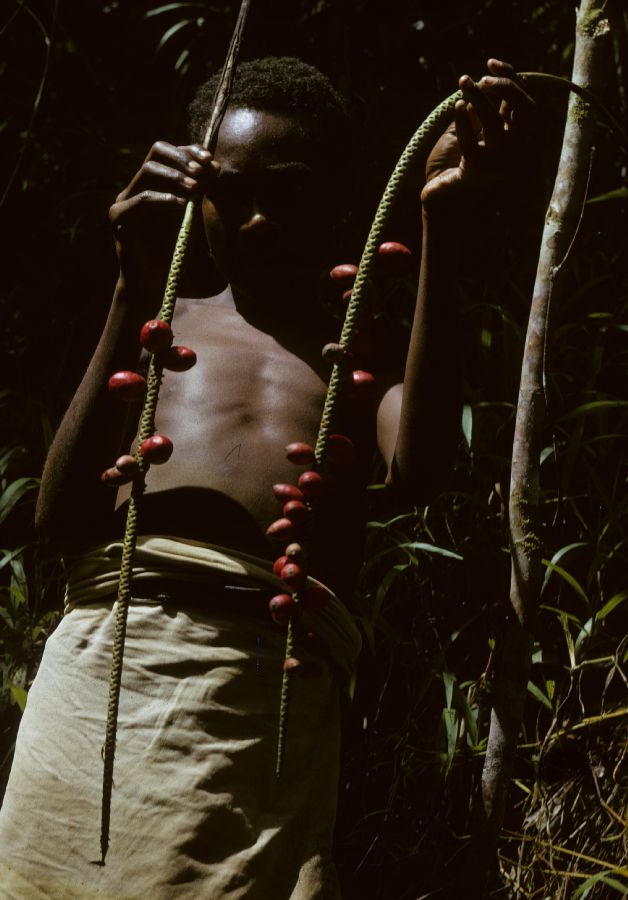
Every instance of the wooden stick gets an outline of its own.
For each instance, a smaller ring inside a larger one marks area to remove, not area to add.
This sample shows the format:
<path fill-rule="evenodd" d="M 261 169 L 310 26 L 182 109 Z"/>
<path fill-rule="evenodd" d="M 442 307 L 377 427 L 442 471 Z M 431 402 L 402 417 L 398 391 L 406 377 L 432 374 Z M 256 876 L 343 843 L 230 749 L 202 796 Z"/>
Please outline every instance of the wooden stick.
<path fill-rule="evenodd" d="M 214 152 L 218 131 L 228 104 L 237 57 L 239 52 L 242 35 L 250 7 L 251 0 L 242 0 L 238 16 L 218 86 L 214 97 L 212 113 L 202 144 L 204 148 Z"/>
<path fill-rule="evenodd" d="M 539 508 L 540 454 L 545 410 L 544 387 L 550 301 L 556 297 L 563 268 L 578 229 L 586 196 L 591 161 L 594 120 L 589 102 L 576 94 L 571 94 L 561 155 L 553 191 L 546 217 L 526 338 L 513 445 L 509 510 L 511 558 L 510 623 L 500 641 L 495 668 L 490 727 L 479 797 L 475 808 L 474 849 L 473 856 L 481 894 L 495 865 L 495 852 L 502 826 L 517 740 L 521 726 L 530 668 L 542 574 L 542 541 L 540 535 Z M 603 12 L 604 0 L 584 0 L 577 11 L 575 52 L 572 82 L 594 90 L 601 86 L 604 56 L 608 55 L 607 38 L 610 28 Z"/>

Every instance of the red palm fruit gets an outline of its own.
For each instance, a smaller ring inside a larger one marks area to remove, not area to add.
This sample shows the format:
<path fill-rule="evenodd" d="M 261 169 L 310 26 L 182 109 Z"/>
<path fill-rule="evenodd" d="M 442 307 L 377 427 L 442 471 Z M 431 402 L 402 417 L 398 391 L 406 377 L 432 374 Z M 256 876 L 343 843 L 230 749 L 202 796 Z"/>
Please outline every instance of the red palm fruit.
<path fill-rule="evenodd" d="M 291 589 L 296 591 L 301 589 L 305 585 L 307 578 L 305 570 L 299 565 L 293 562 L 288 562 L 282 569 L 280 573 L 281 578 Z"/>
<path fill-rule="evenodd" d="M 411 264 L 412 258 L 412 253 L 408 247 L 398 242 L 393 241 L 389 241 L 381 244 L 378 249 L 378 255 L 379 259 L 386 269 L 398 272 L 403 272 L 407 270 Z"/>
<path fill-rule="evenodd" d="M 333 464 L 340 465 L 347 465 L 352 463 L 355 458 L 355 448 L 352 442 L 346 435 L 334 434 L 329 437 L 326 453 L 328 461 Z"/>
<path fill-rule="evenodd" d="M 171 345 L 173 341 L 173 335 L 171 327 L 167 322 L 161 319 L 154 319 L 146 322 L 142 327 L 140 334 L 140 343 L 149 353 L 158 353 L 167 350 Z"/>
<path fill-rule="evenodd" d="M 344 291 L 342 295 L 342 300 L 346 303 L 348 304 L 351 299 L 352 293 L 352 289 L 347 289 L 349 290 Z"/>
<path fill-rule="evenodd" d="M 373 336 L 372 329 L 366 328 L 356 328 L 353 333 L 351 344 L 353 352 L 356 357 L 367 357 L 373 352 Z"/>
<path fill-rule="evenodd" d="M 170 457 L 173 451 L 173 445 L 171 440 L 164 435 L 155 434 L 141 442 L 139 449 L 142 456 L 150 465 L 159 465 L 165 463 Z"/>
<path fill-rule="evenodd" d="M 322 357 L 327 361 L 334 364 L 341 363 L 347 355 L 345 351 L 341 345 L 337 343 L 327 343 L 322 350 Z"/>
<path fill-rule="evenodd" d="M 351 378 L 354 385 L 357 387 L 365 385 L 371 386 L 375 384 L 376 380 L 373 374 L 364 370 L 354 370 L 351 374 Z"/>
<path fill-rule="evenodd" d="M 299 465 L 311 465 L 315 459 L 314 449 L 309 445 L 303 442 L 293 442 L 286 446 L 286 455 L 289 461 Z"/>
<path fill-rule="evenodd" d="M 373 345 L 375 329 L 374 326 L 374 320 L 370 311 L 361 311 L 357 319 L 356 324 L 352 332 L 351 341 L 351 349 L 354 356 L 358 358 L 366 354 L 370 353 Z"/>
<path fill-rule="evenodd" d="M 282 568 L 289 562 L 289 558 L 286 554 L 282 556 L 278 557 L 275 561 L 273 565 L 273 573 L 278 576 L 279 576 Z"/>
<path fill-rule="evenodd" d="M 317 611 L 328 605 L 330 601 L 330 593 L 322 585 L 311 585 L 304 590 L 300 595 L 304 608 L 313 611 Z"/>
<path fill-rule="evenodd" d="M 340 283 L 353 283 L 353 282 L 358 271 L 358 267 L 352 264 L 341 264 L 331 268 L 329 275 L 333 282 Z"/>
<path fill-rule="evenodd" d="M 355 370 L 351 373 L 350 380 L 350 386 L 353 390 L 351 391 L 356 395 L 361 396 L 366 394 L 370 394 L 376 383 L 375 377 L 370 373 L 363 370 Z"/>
<path fill-rule="evenodd" d="M 324 482 L 322 477 L 317 471 L 306 471 L 299 476 L 298 485 L 307 501 L 320 495 L 324 487 Z"/>
<path fill-rule="evenodd" d="M 146 388 L 146 382 L 144 377 L 135 372 L 129 371 L 118 371 L 111 376 L 108 381 L 108 389 L 118 398 L 126 402 L 132 402 L 141 400 L 144 396 Z"/>
<path fill-rule="evenodd" d="M 303 548 L 300 543 L 292 542 L 286 548 L 285 553 L 288 561 L 303 564 L 305 560 L 305 554 Z"/>
<path fill-rule="evenodd" d="M 117 488 L 117 487 L 128 483 L 132 481 L 132 475 L 129 475 L 122 472 L 116 467 L 111 467 L 103 472 L 100 480 L 108 486 Z"/>
<path fill-rule="evenodd" d="M 303 665 L 301 661 L 294 657 L 289 657 L 284 660 L 283 667 L 283 671 L 290 676 L 293 676 L 300 673 L 303 669 Z"/>
<path fill-rule="evenodd" d="M 288 518 L 281 518 L 274 521 L 266 530 L 266 535 L 273 540 L 277 540 L 283 542 L 292 540 L 296 535 L 296 526 Z"/>
<path fill-rule="evenodd" d="M 378 254 L 381 256 L 401 256 L 405 257 L 412 256 L 412 252 L 407 246 L 395 241 L 382 242 L 378 248 Z"/>
<path fill-rule="evenodd" d="M 184 346 L 177 345 L 170 347 L 166 350 L 158 354 L 158 361 L 162 368 L 177 372 L 187 371 L 195 365 L 197 361 L 196 353 L 191 349 Z"/>
<path fill-rule="evenodd" d="M 135 458 L 135 457 L 130 454 L 125 454 L 116 459 L 115 467 L 121 472 L 132 477 L 139 471 L 139 464 Z"/>
<path fill-rule="evenodd" d="M 272 489 L 274 495 L 280 502 L 284 503 L 291 500 L 302 501 L 304 500 L 304 496 L 301 490 L 294 485 L 281 483 L 273 485 Z"/>
<path fill-rule="evenodd" d="M 285 593 L 274 596 L 269 603 L 269 609 L 273 621 L 280 625 L 286 625 L 297 608 L 293 598 L 290 594 Z"/>
<path fill-rule="evenodd" d="M 296 524 L 303 522 L 307 518 L 309 511 L 306 505 L 302 501 L 296 500 L 291 500 L 284 504 L 283 511 L 283 515 L 292 522 Z"/>

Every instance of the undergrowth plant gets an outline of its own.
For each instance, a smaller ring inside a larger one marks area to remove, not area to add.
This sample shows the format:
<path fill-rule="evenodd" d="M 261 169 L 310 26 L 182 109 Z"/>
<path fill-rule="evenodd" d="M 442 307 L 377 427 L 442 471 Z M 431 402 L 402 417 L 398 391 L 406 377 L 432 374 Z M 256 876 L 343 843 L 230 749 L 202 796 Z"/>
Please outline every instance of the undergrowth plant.
<path fill-rule="evenodd" d="M 0 795 L 4 792 L 14 748 L 17 725 L 27 702 L 28 690 L 36 672 L 45 640 L 60 617 L 62 590 L 60 566 L 44 541 L 35 539 L 31 525 L 39 478 L 31 473 L 40 471 L 42 455 L 50 439 L 51 429 L 47 416 L 38 409 L 38 404 L 6 390 L 0 396 L 0 411 L 14 425 L 13 439 L 23 438 L 24 443 L 10 441 L 0 449 L 0 624 Z"/>
<path fill-rule="evenodd" d="M 516 401 L 531 284 L 513 256 L 498 279 L 472 285 L 463 301 L 463 332 L 468 349 L 461 445 L 452 487 L 423 509 L 389 517 L 383 509 L 370 525 L 358 608 L 369 650 L 357 680 L 358 706 L 343 787 L 363 814 L 343 826 L 347 897 L 357 897 L 368 891 L 389 898 L 486 896 L 478 879 L 477 852 L 470 838 L 486 749 L 493 695 L 512 662 L 500 639 L 509 627 L 506 603 L 510 576 L 508 487 Z M 499 846 L 499 869 L 486 895 L 517 898 L 605 898 L 628 893 L 626 810 L 628 806 L 628 621 L 626 448 L 628 417 L 626 382 L 628 313 L 625 251 L 613 238 L 609 220 L 623 221 L 625 189 L 615 188 L 592 198 L 582 213 L 582 228 L 566 264 L 564 300 L 554 311 L 546 355 L 546 413 L 541 450 L 540 536 L 544 571 L 539 618 L 505 824 Z M 595 207 L 606 205 L 606 222 Z"/>
<path fill-rule="evenodd" d="M 506 624 L 504 605 L 510 574 L 506 502 L 515 401 L 505 399 L 513 346 L 521 349 L 523 324 L 515 292 L 504 286 L 502 306 L 491 297 L 467 304 L 463 315 L 466 332 L 474 337 L 478 364 L 494 378 L 480 385 L 467 383 L 461 442 L 452 486 L 425 508 L 387 517 L 379 502 L 379 518 L 369 523 L 365 563 L 357 607 L 368 647 L 358 675 L 344 787 L 353 822 L 342 821 L 343 852 L 347 860 L 347 897 L 358 897 L 367 885 L 379 884 L 379 896 L 399 899 L 418 896 L 407 885 L 424 889 L 425 896 L 454 897 L 457 859 L 463 867 L 472 823 L 471 802 L 477 789 L 486 743 L 498 639 Z M 544 578 L 531 677 L 500 856 L 504 897 L 607 897 L 609 890 L 627 890 L 626 843 L 628 700 L 628 538 L 626 453 L 628 410 L 623 381 L 628 361 L 628 278 L 611 271 L 600 279 L 593 266 L 584 268 L 577 252 L 570 266 L 569 289 L 554 329 L 549 377 L 552 413 L 545 427 L 541 497 Z M 374 484 L 375 505 L 384 492 Z"/>

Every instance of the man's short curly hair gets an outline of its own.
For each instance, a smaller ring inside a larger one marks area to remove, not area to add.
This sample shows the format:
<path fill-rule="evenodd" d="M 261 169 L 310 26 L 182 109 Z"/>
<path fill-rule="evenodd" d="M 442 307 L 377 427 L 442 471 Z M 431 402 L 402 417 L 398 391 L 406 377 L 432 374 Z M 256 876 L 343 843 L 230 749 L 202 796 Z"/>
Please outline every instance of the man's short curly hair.
<path fill-rule="evenodd" d="M 349 129 L 349 117 L 346 101 L 333 87 L 328 78 L 313 66 L 293 57 L 268 57 L 238 64 L 232 87 L 229 103 L 230 107 L 249 108 L 264 112 L 294 115 L 313 122 L 317 133 L 324 144 L 332 140 L 337 144 L 345 143 Z M 219 73 L 214 75 L 199 88 L 188 110 L 191 139 L 197 141 L 201 140 L 211 112 L 212 103 L 219 80 Z"/>

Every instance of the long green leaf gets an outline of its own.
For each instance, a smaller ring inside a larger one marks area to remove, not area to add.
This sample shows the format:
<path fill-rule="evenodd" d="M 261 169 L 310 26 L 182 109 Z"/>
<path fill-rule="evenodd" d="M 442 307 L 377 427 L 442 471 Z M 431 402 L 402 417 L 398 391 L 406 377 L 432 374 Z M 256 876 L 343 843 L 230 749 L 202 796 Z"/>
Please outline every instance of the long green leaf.
<path fill-rule="evenodd" d="M 533 696 L 543 705 L 551 711 L 553 711 L 552 703 L 549 699 L 540 689 L 540 688 L 531 681 L 529 681 L 527 687 L 528 692 Z"/>
<path fill-rule="evenodd" d="M 563 612 L 560 616 L 561 625 L 564 633 L 569 655 L 571 669 L 574 669 L 576 665 L 576 654 L 575 647 L 569 624 L 567 615 Z"/>
<path fill-rule="evenodd" d="M 445 669 L 441 674 L 445 690 L 446 702 L 447 708 L 451 710 L 454 687 L 456 680 L 455 675 L 451 672 Z"/>
<path fill-rule="evenodd" d="M 204 3 L 188 3 L 182 2 L 176 3 L 169 3 L 152 10 L 147 11 L 144 17 L 147 18 L 153 17 L 177 9 L 177 10 L 186 9 L 201 9 L 205 11 L 209 8 Z"/>
<path fill-rule="evenodd" d="M 423 551 L 430 554 L 441 555 L 445 557 L 455 559 L 459 561 L 463 561 L 463 556 L 453 551 L 429 543 L 421 542 L 410 542 L 399 545 L 401 549 L 414 549 Z"/>
<path fill-rule="evenodd" d="M 473 411 L 471 405 L 465 404 L 463 408 L 462 419 L 462 429 L 465 440 L 469 449 L 471 449 L 472 443 L 473 421 Z"/>
<path fill-rule="evenodd" d="M 563 568 L 553 563 L 549 560 L 543 558 L 542 562 L 546 567 L 557 574 L 572 587 L 589 607 L 589 599 L 586 593 L 575 577 L 568 572 Z"/>
<path fill-rule="evenodd" d="M 595 617 L 591 617 L 583 625 L 576 639 L 574 647 L 574 654 L 577 660 L 580 656 L 580 651 L 583 645 L 591 636 L 595 622 Z"/>
<path fill-rule="evenodd" d="M 21 711 L 23 713 L 27 702 L 27 693 L 24 688 L 12 682 L 9 682 L 9 689 Z"/>
<path fill-rule="evenodd" d="M 195 20 L 192 19 L 186 19 L 177 23 L 169 28 L 162 36 L 158 44 L 157 49 L 158 51 L 164 48 L 167 42 L 171 40 L 174 36 L 177 33 L 186 26 L 190 24 Z"/>
<path fill-rule="evenodd" d="M 23 477 L 16 480 L 9 485 L 0 498 L 0 523 L 4 520 L 13 508 L 25 494 L 39 486 L 39 479 L 28 477 Z"/>
<path fill-rule="evenodd" d="M 552 568 L 549 566 L 554 566 L 568 553 L 577 548 L 588 546 L 588 542 L 577 542 L 566 545 L 554 553 L 546 571 L 540 593 L 541 597 L 552 574 Z"/>
<path fill-rule="evenodd" d="M 409 568 L 409 564 L 400 564 L 392 567 L 385 575 L 377 591 L 375 600 L 370 618 L 371 623 L 373 626 L 379 617 L 383 603 L 387 595 L 390 588 L 396 579 L 405 571 Z"/>
<path fill-rule="evenodd" d="M 559 618 L 564 616 L 565 620 L 573 622 L 579 629 L 582 628 L 583 622 L 578 617 L 559 608 L 546 604 L 541 604 L 540 609 L 546 610 L 557 614 Z"/>
<path fill-rule="evenodd" d="M 411 512 L 409 513 L 404 513 L 393 518 L 385 522 L 374 520 L 367 522 L 367 529 L 379 530 L 389 528 L 400 523 L 401 522 L 416 518 L 416 512 Z"/>
<path fill-rule="evenodd" d="M 371 557 L 363 567 L 362 572 L 362 577 L 366 576 L 381 559 L 391 553 L 397 552 L 401 550 L 418 550 L 429 553 L 455 559 L 459 561 L 463 560 L 463 557 L 453 551 L 448 550 L 429 543 L 421 542 L 404 542 L 397 545 L 385 548 Z M 412 560 L 416 562 L 410 553 Z"/>
<path fill-rule="evenodd" d="M 597 884 L 602 883 L 610 887 L 625 896 L 628 889 L 628 883 L 620 881 L 610 876 L 615 874 L 615 870 L 609 869 L 595 874 L 582 883 L 572 895 L 572 900 L 584 900 L 592 888 Z"/>
<path fill-rule="evenodd" d="M 1 555 L 0 558 L 0 570 L 5 566 L 11 563 L 16 557 L 20 556 L 25 549 L 27 548 L 23 545 L 13 550 L 8 550 L 0 551 Z"/>
<path fill-rule="evenodd" d="M 596 412 L 606 410 L 619 408 L 628 409 L 628 401 L 622 400 L 599 400 L 590 402 L 580 405 L 566 413 L 557 420 L 561 423 L 574 418 Z"/>
<path fill-rule="evenodd" d="M 628 188 L 622 187 L 588 199 L 587 203 L 591 204 L 605 201 L 613 199 L 623 199 L 628 198 Z"/>
<path fill-rule="evenodd" d="M 450 770 L 454 759 L 459 732 L 459 718 L 457 710 L 447 708 L 442 710 L 442 714 L 441 718 L 444 728 L 446 740 L 446 752 L 442 769 L 443 775 L 446 777 Z"/>
<path fill-rule="evenodd" d="M 628 590 L 625 590 L 615 595 L 603 605 L 596 615 L 597 620 L 603 619 L 607 616 L 618 606 L 628 598 Z"/>
<path fill-rule="evenodd" d="M 4 473 L 8 465 L 15 456 L 20 455 L 24 455 L 26 449 L 22 446 L 10 446 L 0 456 L 0 475 Z"/>

